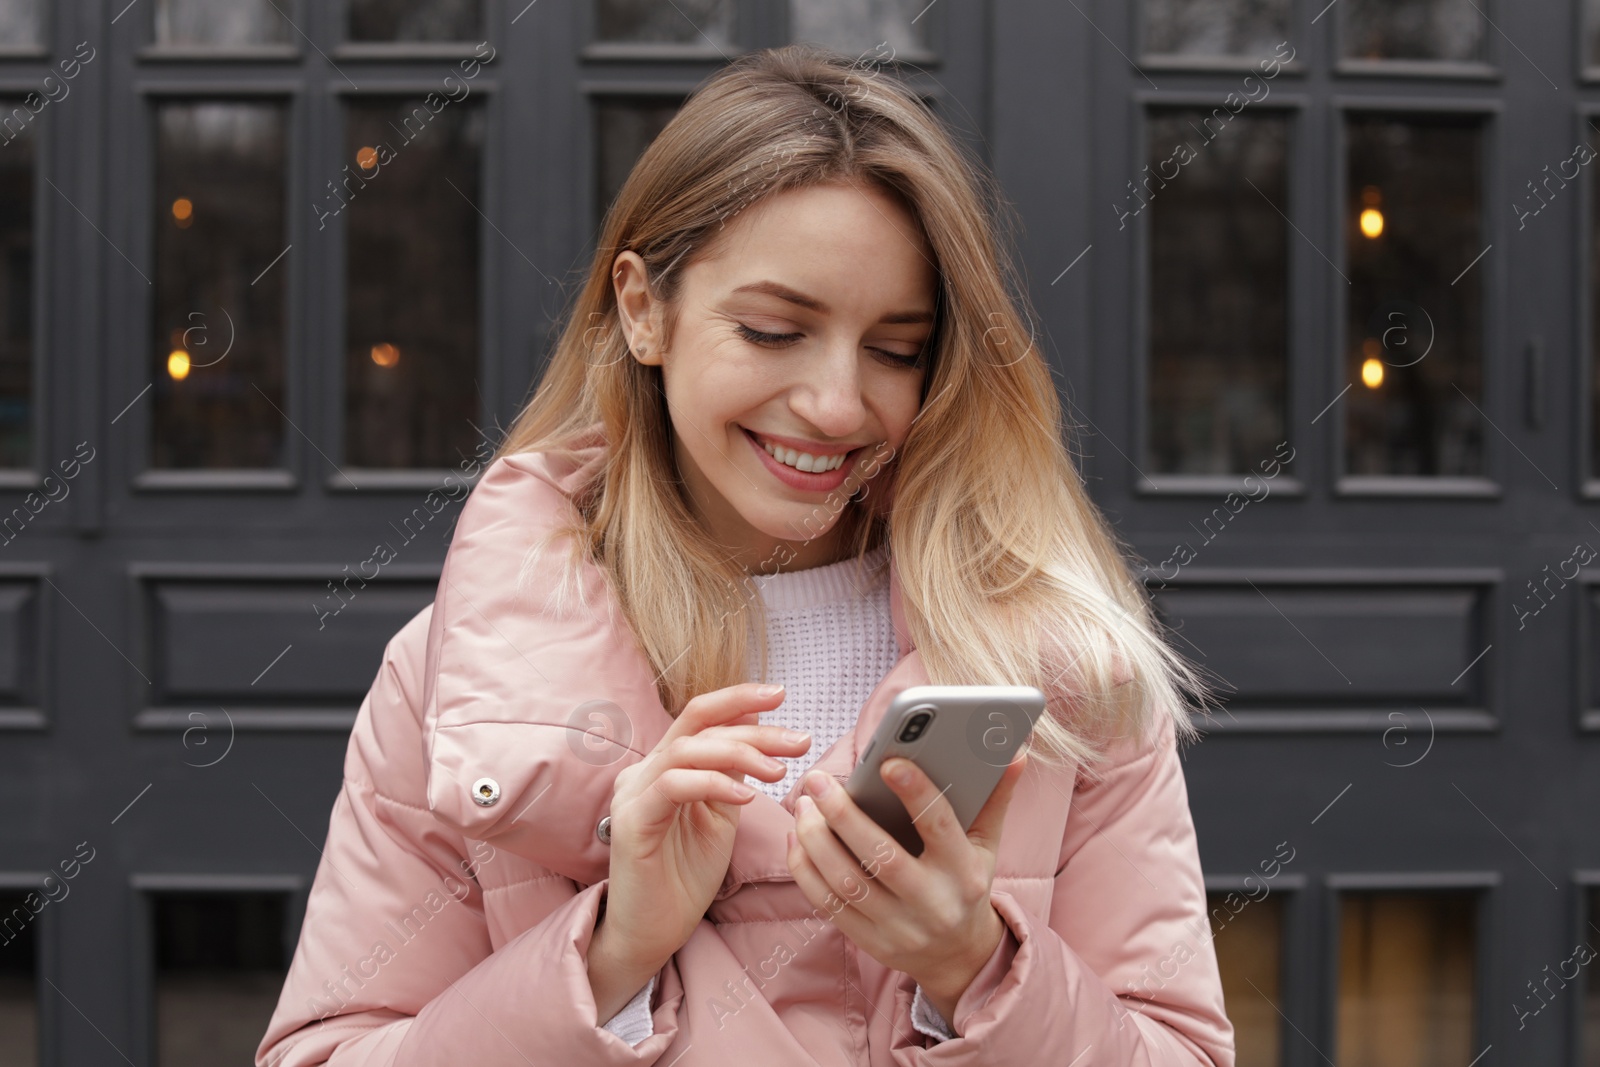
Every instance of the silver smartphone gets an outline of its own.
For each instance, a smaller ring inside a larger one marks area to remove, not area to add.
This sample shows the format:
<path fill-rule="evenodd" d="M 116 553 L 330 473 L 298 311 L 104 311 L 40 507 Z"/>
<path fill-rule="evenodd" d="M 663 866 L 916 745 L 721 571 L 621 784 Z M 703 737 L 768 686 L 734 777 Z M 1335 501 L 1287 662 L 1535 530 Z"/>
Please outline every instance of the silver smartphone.
<path fill-rule="evenodd" d="M 1017 752 L 1026 742 L 1045 706 L 1045 694 L 1031 686 L 925 686 L 908 687 L 895 697 L 845 785 L 856 804 L 913 856 L 921 855 L 924 845 L 912 818 L 903 801 L 882 780 L 879 768 L 883 761 L 897 755 L 910 759 L 944 792 L 964 830 L 968 829 Z"/>

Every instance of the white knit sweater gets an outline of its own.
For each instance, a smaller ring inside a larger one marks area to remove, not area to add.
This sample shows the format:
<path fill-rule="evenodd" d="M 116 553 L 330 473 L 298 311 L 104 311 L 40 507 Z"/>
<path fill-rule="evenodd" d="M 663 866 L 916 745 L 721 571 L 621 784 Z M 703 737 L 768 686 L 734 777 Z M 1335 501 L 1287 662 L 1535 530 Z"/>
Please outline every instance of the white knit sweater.
<path fill-rule="evenodd" d="M 747 776 L 744 781 L 780 801 L 814 762 L 855 725 L 862 705 L 899 658 L 889 601 L 888 548 L 886 544 L 866 554 L 859 578 L 855 559 L 771 576 L 752 576 L 767 612 L 768 671 L 761 677 L 754 630 L 749 633 L 750 680 L 783 683 L 786 697 L 776 710 L 762 715 L 761 723 L 803 730 L 813 735 L 811 745 L 803 755 L 789 760 L 785 777 L 774 783 Z M 657 979 L 653 977 L 629 1003 L 603 1026 L 634 1046 L 654 1033 L 650 1002 Z M 912 1022 L 917 1031 L 940 1041 L 955 1036 L 918 987 L 913 1000 Z"/>

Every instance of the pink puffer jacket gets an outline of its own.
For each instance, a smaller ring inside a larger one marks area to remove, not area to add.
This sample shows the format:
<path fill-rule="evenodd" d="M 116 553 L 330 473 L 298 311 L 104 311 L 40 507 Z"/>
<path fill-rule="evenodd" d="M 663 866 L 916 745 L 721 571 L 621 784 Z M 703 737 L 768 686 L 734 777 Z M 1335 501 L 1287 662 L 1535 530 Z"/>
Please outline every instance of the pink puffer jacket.
<path fill-rule="evenodd" d="M 1234 1047 L 1209 931 L 1194 829 L 1170 724 L 1144 745 L 1123 744 L 1098 783 L 1030 762 L 1008 809 L 991 897 L 1008 933 L 953 1012 L 954 1039 L 939 1042 L 912 1029 L 913 980 L 859 951 L 803 894 L 790 876 L 784 853 L 799 783 L 780 804 L 761 793 L 743 807 L 726 878 L 703 921 L 658 976 L 653 1034 L 634 1047 L 600 1026 L 586 973 L 586 952 L 608 876 L 608 846 L 596 836 L 618 771 L 651 750 L 672 723 L 657 697 L 652 672 L 598 567 L 580 573 L 586 600 L 559 616 L 541 603 L 565 557 L 564 539 L 542 555 L 520 599 L 514 589 L 524 551 L 553 521 L 573 514 L 569 495 L 598 462 L 602 445 L 592 436 L 570 453 L 523 454 L 494 461 L 464 505 L 434 601 L 392 638 L 348 744 L 345 772 L 292 965 L 256 1059 L 257 1067 L 469 1065 L 731 1065 L 753 1060 L 775 1067 L 927 1064 L 1232 1066 Z M 898 580 L 891 571 L 891 600 L 901 659 L 872 692 L 857 721 L 815 764 L 844 781 L 895 693 L 929 680 L 905 629 Z"/>

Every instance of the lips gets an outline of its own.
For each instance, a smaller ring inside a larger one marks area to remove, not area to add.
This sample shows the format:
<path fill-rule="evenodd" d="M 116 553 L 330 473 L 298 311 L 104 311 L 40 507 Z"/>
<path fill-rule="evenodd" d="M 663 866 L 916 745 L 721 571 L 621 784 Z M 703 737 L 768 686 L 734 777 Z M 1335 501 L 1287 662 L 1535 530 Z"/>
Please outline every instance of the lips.
<path fill-rule="evenodd" d="M 838 488 L 850 475 L 854 466 L 854 461 L 861 448 L 852 449 L 843 454 L 843 459 L 837 468 L 821 472 L 807 472 L 783 463 L 767 451 L 759 435 L 740 425 L 741 432 L 746 436 L 760 463 L 782 482 L 794 489 L 806 492 L 826 492 Z"/>
<path fill-rule="evenodd" d="M 817 456 L 829 457 L 843 453 L 847 453 L 856 449 L 841 449 L 836 446 L 821 446 L 811 443 L 770 434 L 760 434 L 744 426 L 739 427 L 756 439 L 758 443 L 767 444 Z"/>

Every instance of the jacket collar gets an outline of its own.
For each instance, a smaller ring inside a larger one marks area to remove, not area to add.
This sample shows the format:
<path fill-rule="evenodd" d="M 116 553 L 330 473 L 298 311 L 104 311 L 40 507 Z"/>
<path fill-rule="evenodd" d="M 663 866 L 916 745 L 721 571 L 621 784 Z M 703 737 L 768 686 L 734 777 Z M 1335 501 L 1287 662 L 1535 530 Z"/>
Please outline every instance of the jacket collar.
<path fill-rule="evenodd" d="M 517 592 L 522 553 L 552 525 L 574 517 L 570 498 L 605 462 L 603 431 L 597 422 L 565 451 L 508 455 L 490 465 L 462 511 L 439 585 L 429 635 L 424 737 L 429 805 L 437 819 L 469 839 L 486 840 L 586 886 L 608 876 L 609 850 L 594 830 L 609 808 L 617 773 L 650 753 L 673 723 L 656 693 L 653 673 L 600 569 L 585 562 L 579 577 L 590 604 L 556 614 Z M 800 787 L 798 780 L 781 802 L 761 793 L 743 807 L 719 901 L 751 882 L 791 880 L 785 845 Z M 906 626 L 900 583 L 891 552 L 889 598 L 899 660 L 868 696 L 854 729 L 843 734 L 812 766 L 844 781 L 896 693 L 929 680 Z M 565 562 L 566 542 L 559 540 L 540 557 L 526 588 L 549 589 Z M 484 778 L 500 793 L 492 805 L 477 804 L 472 795 Z"/>

